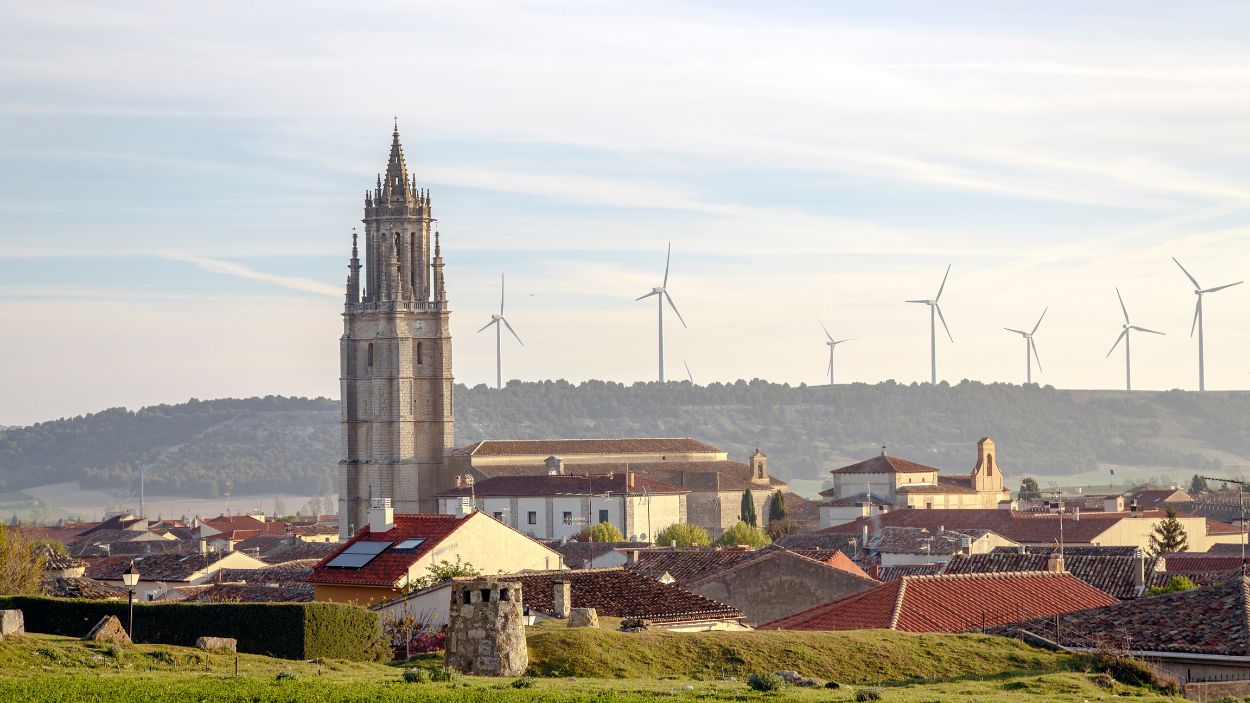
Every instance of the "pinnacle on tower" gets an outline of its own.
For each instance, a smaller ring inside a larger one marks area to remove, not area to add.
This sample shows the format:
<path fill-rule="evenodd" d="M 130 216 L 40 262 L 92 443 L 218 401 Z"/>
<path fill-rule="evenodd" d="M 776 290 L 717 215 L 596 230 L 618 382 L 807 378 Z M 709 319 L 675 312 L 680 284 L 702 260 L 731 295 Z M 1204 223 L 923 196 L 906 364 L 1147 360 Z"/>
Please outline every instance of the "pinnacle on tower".
<path fill-rule="evenodd" d="M 409 174 L 408 174 L 396 122 L 396 126 L 393 136 L 385 179 L 385 195 L 403 197 L 409 193 Z"/>

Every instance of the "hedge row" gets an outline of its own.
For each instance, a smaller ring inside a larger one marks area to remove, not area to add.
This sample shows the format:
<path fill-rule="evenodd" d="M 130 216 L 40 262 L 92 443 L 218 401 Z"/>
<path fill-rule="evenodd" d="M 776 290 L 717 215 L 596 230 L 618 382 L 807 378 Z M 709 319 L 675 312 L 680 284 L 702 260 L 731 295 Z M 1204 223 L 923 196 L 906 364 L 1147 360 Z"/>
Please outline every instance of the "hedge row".
<path fill-rule="evenodd" d="M 320 658 L 371 660 L 385 657 L 386 648 L 382 640 L 376 614 L 358 606 L 338 603 L 136 603 L 134 615 L 134 638 L 135 642 L 193 646 L 199 636 L 229 637 L 237 640 L 239 652 L 302 660 Z M 18 596 L 0 597 L 0 609 L 18 609 L 23 611 L 26 630 L 33 632 L 79 637 L 85 636 L 96 623 L 107 615 L 115 615 L 125 624 L 127 620 L 127 602 Z"/>

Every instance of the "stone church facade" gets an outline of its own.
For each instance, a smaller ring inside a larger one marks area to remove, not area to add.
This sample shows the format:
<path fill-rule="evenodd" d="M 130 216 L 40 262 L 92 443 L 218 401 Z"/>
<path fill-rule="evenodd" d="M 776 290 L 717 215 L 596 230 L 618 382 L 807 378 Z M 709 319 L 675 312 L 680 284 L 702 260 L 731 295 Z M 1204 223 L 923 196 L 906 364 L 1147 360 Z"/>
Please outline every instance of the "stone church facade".
<path fill-rule="evenodd" d="M 341 458 L 339 465 L 340 531 L 344 538 L 366 523 L 372 498 L 390 498 L 397 513 L 437 513 L 436 493 L 449 482 L 443 475 L 443 458 L 454 442 L 452 356 L 449 317 L 439 233 L 434 229 L 430 194 L 409 175 L 396 127 L 385 174 L 364 197 L 364 242 L 354 233 L 347 281 L 343 334 L 340 340 Z"/>

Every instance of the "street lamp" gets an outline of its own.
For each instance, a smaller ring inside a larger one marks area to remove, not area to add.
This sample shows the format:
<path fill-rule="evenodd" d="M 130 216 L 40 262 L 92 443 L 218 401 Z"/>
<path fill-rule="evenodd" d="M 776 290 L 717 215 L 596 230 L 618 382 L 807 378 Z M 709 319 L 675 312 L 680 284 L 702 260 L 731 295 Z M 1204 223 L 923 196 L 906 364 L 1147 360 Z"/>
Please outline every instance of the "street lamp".
<path fill-rule="evenodd" d="M 129 570 L 121 575 L 124 584 L 128 589 L 128 620 L 127 633 L 133 641 L 133 618 L 134 610 L 133 605 L 135 592 L 135 588 L 140 580 L 140 574 L 137 570 L 135 563 L 132 561 Z"/>

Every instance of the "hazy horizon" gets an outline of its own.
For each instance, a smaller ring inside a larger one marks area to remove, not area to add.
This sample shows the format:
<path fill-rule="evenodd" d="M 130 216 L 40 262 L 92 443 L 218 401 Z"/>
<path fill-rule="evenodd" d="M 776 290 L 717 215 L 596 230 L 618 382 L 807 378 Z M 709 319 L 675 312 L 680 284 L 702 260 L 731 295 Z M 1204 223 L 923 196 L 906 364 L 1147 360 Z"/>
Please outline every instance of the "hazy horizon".
<path fill-rule="evenodd" d="M 948 263 L 954 266 L 941 302 L 956 343 L 938 338 L 938 378 L 1022 383 L 1024 343 L 1002 327 L 1030 328 L 1045 307 L 1033 381 L 1061 388 L 1124 388 L 1123 348 L 1104 358 L 1121 328 L 1118 285 L 1135 323 L 1168 334 L 1133 338 L 1134 389 L 1196 389 L 1197 341 L 1189 336 L 1195 298 L 1173 255 L 1206 287 L 1250 278 L 1249 46 L 1250 7 L 1229 1 L 1180 6 L 1065 3 L 1033 6 L 974 1 L 935 5 L 886 3 L 635 3 L 626 7 L 584 3 L 321 4 L 300 14 L 279 3 L 185 7 L 143 2 L 10 5 L 0 9 L 0 181 L 0 320 L 7 341 L 0 353 L 0 425 L 21 425 L 115 407 L 262 394 L 338 397 L 338 336 L 351 228 L 361 219 L 363 195 L 384 165 L 396 114 L 410 170 L 431 193 L 446 256 L 457 382 L 494 382 L 494 336 L 474 333 L 497 311 L 500 272 L 509 275 L 508 317 L 527 345 L 504 342 L 504 378 L 651 381 L 656 373 L 655 304 L 633 300 L 661 281 L 666 243 L 673 242 L 670 290 L 690 329 L 665 316 L 669 380 L 684 379 L 687 360 L 697 384 L 757 377 L 797 385 L 826 383 L 823 320 L 836 338 L 859 338 L 837 349 L 838 382 L 928 381 L 928 311 L 902 301 L 933 296 Z M 1246 389 L 1250 380 L 1249 284 L 1209 295 L 1205 304 L 1207 389 Z"/>

